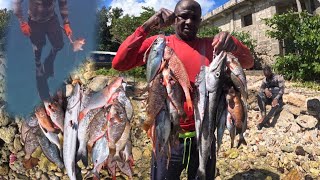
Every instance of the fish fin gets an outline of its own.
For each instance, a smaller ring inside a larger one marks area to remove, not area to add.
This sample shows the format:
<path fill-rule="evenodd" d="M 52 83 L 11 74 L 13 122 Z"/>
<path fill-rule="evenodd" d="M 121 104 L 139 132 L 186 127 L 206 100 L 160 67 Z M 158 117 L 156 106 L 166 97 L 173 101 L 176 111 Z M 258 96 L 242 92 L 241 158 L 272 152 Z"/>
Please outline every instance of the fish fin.
<path fill-rule="evenodd" d="M 239 148 L 241 144 L 247 145 L 247 143 L 244 138 L 245 137 L 240 137 L 239 140 L 237 147 L 238 148 Z"/>
<path fill-rule="evenodd" d="M 85 109 L 83 109 L 79 114 L 78 119 L 79 123 L 84 117 L 87 113 L 86 107 Z"/>
<path fill-rule="evenodd" d="M 84 165 L 87 166 L 88 166 L 88 157 L 86 156 L 86 152 L 80 151 L 78 151 L 76 157 L 76 161 L 77 161 L 81 160 Z"/>
<path fill-rule="evenodd" d="M 120 156 L 119 152 L 116 151 L 116 152 L 113 158 L 114 161 L 122 161 Z"/>

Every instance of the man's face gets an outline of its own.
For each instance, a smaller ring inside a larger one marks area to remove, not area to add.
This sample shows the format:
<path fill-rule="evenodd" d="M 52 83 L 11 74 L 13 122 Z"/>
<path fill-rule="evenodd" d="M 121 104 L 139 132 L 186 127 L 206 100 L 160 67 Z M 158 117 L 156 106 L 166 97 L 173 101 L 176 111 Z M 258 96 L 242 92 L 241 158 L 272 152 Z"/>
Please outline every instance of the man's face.
<path fill-rule="evenodd" d="M 270 71 L 264 71 L 264 74 L 267 79 L 270 79 L 272 76 L 272 72 Z"/>
<path fill-rule="evenodd" d="M 184 1 L 177 7 L 175 12 L 176 16 L 175 23 L 175 27 L 176 35 L 181 39 L 185 41 L 190 41 L 195 39 L 201 20 L 201 8 L 194 5 L 192 1 Z"/>

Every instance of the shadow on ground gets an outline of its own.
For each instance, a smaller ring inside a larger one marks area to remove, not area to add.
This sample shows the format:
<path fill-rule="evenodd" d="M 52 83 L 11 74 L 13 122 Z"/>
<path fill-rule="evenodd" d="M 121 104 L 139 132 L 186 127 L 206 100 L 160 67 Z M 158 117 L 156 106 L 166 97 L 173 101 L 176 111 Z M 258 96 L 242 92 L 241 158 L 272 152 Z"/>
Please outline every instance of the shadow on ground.
<path fill-rule="evenodd" d="M 233 176 L 230 180 L 264 180 L 268 178 L 266 177 L 270 177 L 268 179 L 276 180 L 280 180 L 280 176 L 277 174 L 273 172 L 267 170 L 261 169 L 250 169 L 250 170 L 243 172 L 237 174 Z"/>

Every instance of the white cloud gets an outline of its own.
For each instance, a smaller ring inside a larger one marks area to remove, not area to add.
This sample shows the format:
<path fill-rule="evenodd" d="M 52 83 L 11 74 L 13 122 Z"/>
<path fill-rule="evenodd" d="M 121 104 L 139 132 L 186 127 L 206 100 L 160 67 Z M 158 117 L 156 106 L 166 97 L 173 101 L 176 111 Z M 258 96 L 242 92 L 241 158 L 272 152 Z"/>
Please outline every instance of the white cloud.
<path fill-rule="evenodd" d="M 5 9 L 3 8 L 11 9 L 11 0 L 0 0 L 0 9 Z"/>
<path fill-rule="evenodd" d="M 110 6 L 114 7 L 118 7 L 123 9 L 125 14 L 135 15 L 135 16 L 139 15 L 142 10 L 141 6 L 149 7 L 153 7 L 156 11 L 160 9 L 161 8 L 166 8 L 173 11 L 176 4 L 179 0 L 169 0 L 171 1 L 165 0 L 112 0 L 110 4 Z M 216 3 L 212 0 L 197 0 L 201 6 L 202 8 L 202 14 L 206 14 L 209 10 Z"/>

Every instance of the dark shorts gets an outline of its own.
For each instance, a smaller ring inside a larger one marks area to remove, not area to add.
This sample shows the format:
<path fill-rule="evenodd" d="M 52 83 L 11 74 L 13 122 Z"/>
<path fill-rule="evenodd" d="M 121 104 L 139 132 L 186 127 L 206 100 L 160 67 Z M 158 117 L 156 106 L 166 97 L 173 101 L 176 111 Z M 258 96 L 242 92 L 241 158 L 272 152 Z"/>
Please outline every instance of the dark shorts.
<path fill-rule="evenodd" d="M 186 142 L 186 147 L 184 147 L 184 139 L 179 138 L 180 143 L 179 143 L 178 147 L 171 149 L 171 158 L 167 169 L 167 156 L 161 156 L 156 159 L 152 152 L 151 173 L 151 180 L 180 180 L 180 176 L 182 171 L 187 167 L 189 152 L 189 148 L 191 144 L 191 146 L 190 157 L 187 172 L 188 180 L 193 180 L 198 179 L 196 176 L 199 163 L 199 154 L 197 148 L 196 137 L 191 138 L 191 143 L 188 139 Z M 206 172 L 207 176 L 206 180 L 213 180 L 215 176 L 215 168 L 216 158 L 214 157 L 208 159 Z M 216 149 L 215 146 L 215 139 L 212 146 L 214 153 Z M 183 161 L 184 150 L 186 150 L 185 154 L 185 158 Z"/>
<path fill-rule="evenodd" d="M 40 23 L 29 19 L 28 23 L 31 29 L 31 35 L 30 37 L 32 44 L 38 48 L 42 48 L 46 43 L 46 36 L 47 36 L 53 48 L 58 49 L 62 49 L 64 44 L 63 40 L 63 36 L 62 29 L 58 20 L 58 18 L 55 14 L 51 19 L 45 22 Z"/>

